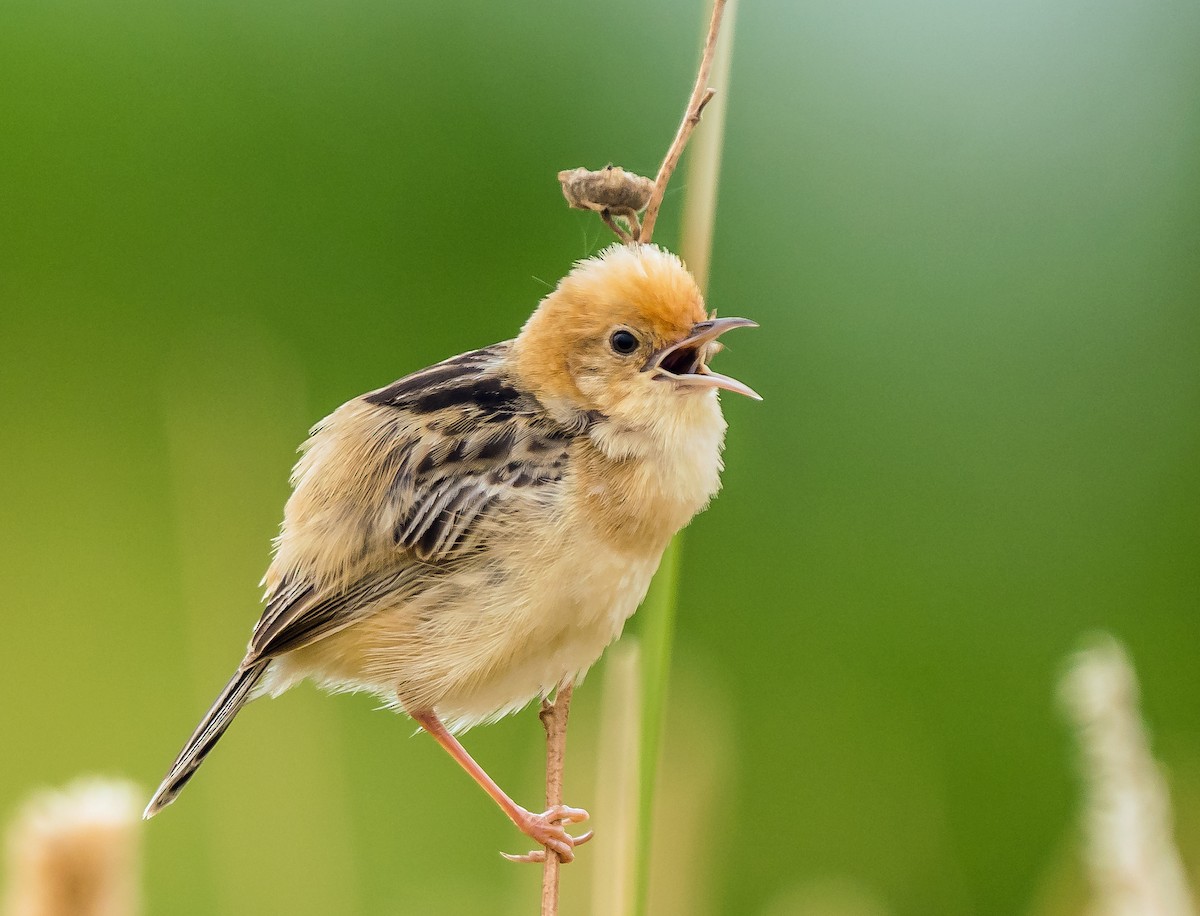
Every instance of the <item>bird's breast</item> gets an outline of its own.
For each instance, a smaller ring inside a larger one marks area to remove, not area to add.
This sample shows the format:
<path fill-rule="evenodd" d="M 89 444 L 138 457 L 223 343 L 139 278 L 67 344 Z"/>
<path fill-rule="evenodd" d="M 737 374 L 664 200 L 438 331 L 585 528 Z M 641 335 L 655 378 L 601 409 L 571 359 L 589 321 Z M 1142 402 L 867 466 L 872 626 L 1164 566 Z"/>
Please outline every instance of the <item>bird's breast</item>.
<path fill-rule="evenodd" d="M 580 514 L 589 521 L 598 537 L 626 553 L 660 555 L 673 535 L 705 507 L 720 488 L 721 456 L 725 426 L 714 396 L 708 404 L 712 410 L 698 410 L 652 430 L 599 429 L 593 441 L 578 449 L 572 499 L 581 507 Z"/>

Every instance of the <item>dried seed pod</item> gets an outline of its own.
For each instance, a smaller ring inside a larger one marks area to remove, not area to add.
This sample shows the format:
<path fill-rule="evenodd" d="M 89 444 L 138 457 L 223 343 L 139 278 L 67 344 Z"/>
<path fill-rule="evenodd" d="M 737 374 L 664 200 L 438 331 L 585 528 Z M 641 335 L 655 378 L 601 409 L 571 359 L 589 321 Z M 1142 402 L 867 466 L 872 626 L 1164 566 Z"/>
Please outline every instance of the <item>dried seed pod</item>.
<path fill-rule="evenodd" d="M 558 175 L 564 196 L 572 208 L 597 211 L 608 210 L 623 217 L 629 210 L 635 214 L 646 207 L 654 188 L 652 180 L 609 164 L 604 170 L 592 171 L 582 168 L 561 171 Z"/>
<path fill-rule="evenodd" d="M 599 212 L 603 220 L 625 244 L 639 240 L 641 229 L 637 214 L 646 207 L 655 188 L 654 181 L 611 165 L 594 172 L 581 167 L 558 173 L 564 196 L 572 208 Z M 628 233 L 613 218 L 620 217 L 628 223 Z"/>

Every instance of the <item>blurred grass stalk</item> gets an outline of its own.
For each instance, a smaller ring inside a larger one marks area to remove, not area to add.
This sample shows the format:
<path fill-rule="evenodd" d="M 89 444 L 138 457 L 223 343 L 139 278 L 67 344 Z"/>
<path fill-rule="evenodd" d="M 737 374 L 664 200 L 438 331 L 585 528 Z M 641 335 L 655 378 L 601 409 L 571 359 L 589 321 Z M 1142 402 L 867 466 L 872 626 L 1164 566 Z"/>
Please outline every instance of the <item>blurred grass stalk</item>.
<path fill-rule="evenodd" d="M 642 608 L 640 739 L 638 743 L 638 814 L 625 847 L 631 850 L 635 872 L 632 914 L 646 916 L 651 872 L 650 852 L 656 782 L 661 752 L 663 724 L 668 692 L 683 533 L 679 534 L 668 548 Z M 680 253 L 703 292 L 707 287 L 714 226 L 732 44 L 737 1 L 729 0 L 725 9 L 710 82 L 717 93 L 707 108 L 688 151 L 687 181 L 684 196 Z M 711 4 L 705 3 L 704 27 L 711 19 Z"/>
<path fill-rule="evenodd" d="M 1083 813 L 1084 856 L 1091 887 L 1090 916 L 1196 916 L 1196 910 L 1173 834 L 1170 797 L 1164 772 L 1151 751 L 1149 737 L 1140 712 L 1138 678 L 1127 651 L 1115 638 L 1103 633 L 1075 656 L 1060 686 L 1063 703 L 1077 730 L 1085 787 L 1085 805 Z"/>
<path fill-rule="evenodd" d="M 641 686 L 640 642 L 636 637 L 622 640 L 608 651 L 604 663 L 598 741 L 600 764 L 596 770 L 595 795 L 596 810 L 604 812 L 605 828 L 597 832 L 592 855 L 595 871 L 592 879 L 590 912 L 595 916 L 625 916 L 632 911 L 635 890 L 634 881 L 638 851 L 636 840 L 639 825 L 638 786 L 640 757 L 639 746 L 641 723 L 638 700 Z"/>
<path fill-rule="evenodd" d="M 129 782 L 92 777 L 79 779 L 64 789 L 39 791 L 26 802 L 9 829 L 3 916 L 136 916 L 140 913 L 141 825 L 139 814 L 144 793 Z"/>

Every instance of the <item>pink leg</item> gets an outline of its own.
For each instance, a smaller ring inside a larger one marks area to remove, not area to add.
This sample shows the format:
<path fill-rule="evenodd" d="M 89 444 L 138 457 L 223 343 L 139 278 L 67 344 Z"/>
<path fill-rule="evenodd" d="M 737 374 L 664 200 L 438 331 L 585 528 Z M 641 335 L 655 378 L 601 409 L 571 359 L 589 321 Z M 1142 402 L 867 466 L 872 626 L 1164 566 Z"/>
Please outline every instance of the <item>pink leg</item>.
<path fill-rule="evenodd" d="M 410 712 L 411 717 L 444 748 L 499 806 L 520 830 L 536 842 L 554 851 L 564 863 L 572 861 L 574 857 L 573 847 L 586 842 L 593 836 L 589 832 L 577 838 L 568 834 L 563 825 L 581 822 L 590 816 L 585 810 L 561 805 L 554 806 L 539 814 L 534 814 L 513 801 L 470 755 L 462 745 L 446 728 L 433 712 Z"/>

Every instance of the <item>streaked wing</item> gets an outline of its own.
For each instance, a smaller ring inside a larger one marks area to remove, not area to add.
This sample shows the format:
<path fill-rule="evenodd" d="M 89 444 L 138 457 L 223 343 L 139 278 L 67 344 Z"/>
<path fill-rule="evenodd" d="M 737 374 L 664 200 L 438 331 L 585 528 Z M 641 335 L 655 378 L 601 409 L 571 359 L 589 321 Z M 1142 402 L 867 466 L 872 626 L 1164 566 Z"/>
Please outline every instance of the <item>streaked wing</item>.
<path fill-rule="evenodd" d="M 501 370 L 507 342 L 449 359 L 346 404 L 318 426 L 297 469 L 295 496 L 326 508 L 312 525 L 338 526 L 304 541 L 316 545 L 345 544 L 347 557 L 372 558 L 359 566 L 365 571 L 331 588 L 310 572 L 329 566 L 329 557 L 291 556 L 267 598 L 267 607 L 251 639 L 250 658 L 268 657 L 306 645 L 369 615 L 383 603 L 412 597 L 455 565 L 486 552 L 485 522 L 516 514 L 524 503 L 553 500 L 568 467 L 568 445 L 587 423 L 583 417 L 574 429 L 552 420 L 535 399 L 513 387 Z M 285 527 L 278 559 L 284 559 L 289 533 Z"/>
<path fill-rule="evenodd" d="M 393 544 L 427 563 L 443 562 L 478 548 L 476 536 L 483 518 L 510 508 L 511 502 L 552 497 L 552 493 L 537 492 L 558 483 L 565 474 L 569 443 L 580 430 L 552 421 L 535 398 L 516 389 L 497 367 L 508 345 L 501 344 L 448 360 L 366 396 L 365 401 L 404 420 L 414 435 L 399 436 L 383 464 L 392 476 L 385 483 L 387 494 L 380 517 Z"/>
<path fill-rule="evenodd" d="M 251 661 L 274 656 L 312 643 L 341 629 L 369 614 L 386 601 L 394 601 L 416 593 L 422 585 L 419 568 L 413 564 L 400 569 L 359 579 L 346 589 L 324 594 L 317 592 L 311 585 L 286 582 L 269 597 L 264 613 L 253 633 L 247 658 Z"/>

